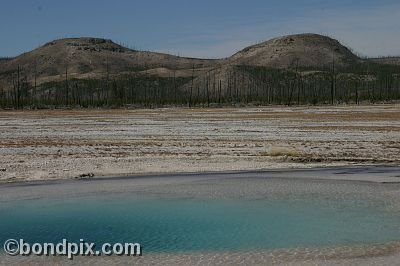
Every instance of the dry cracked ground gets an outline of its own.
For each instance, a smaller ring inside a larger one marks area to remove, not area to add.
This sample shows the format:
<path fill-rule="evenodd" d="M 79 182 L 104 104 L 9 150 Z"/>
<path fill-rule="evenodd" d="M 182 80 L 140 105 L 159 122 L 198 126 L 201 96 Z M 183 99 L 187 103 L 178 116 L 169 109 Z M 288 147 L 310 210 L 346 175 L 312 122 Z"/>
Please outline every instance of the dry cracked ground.
<path fill-rule="evenodd" d="M 50 110 L 28 111 L 0 111 L 0 182 L 46 179 L 73 178 L 93 174 L 97 176 L 106 176 L 151 173 L 239 170 L 366 164 L 400 165 L 400 105 L 374 105 L 369 106 L 311 107 L 271 107 L 194 109 L 180 108 L 141 110 Z"/>

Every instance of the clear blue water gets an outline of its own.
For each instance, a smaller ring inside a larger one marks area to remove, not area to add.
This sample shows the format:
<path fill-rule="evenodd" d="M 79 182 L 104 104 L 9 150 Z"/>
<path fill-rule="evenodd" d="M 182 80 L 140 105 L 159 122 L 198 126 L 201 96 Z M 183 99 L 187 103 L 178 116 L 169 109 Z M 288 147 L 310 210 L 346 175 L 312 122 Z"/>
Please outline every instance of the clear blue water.
<path fill-rule="evenodd" d="M 233 250 L 233 251 L 262 249 L 285 248 L 304 246 L 329 246 L 333 245 L 378 243 L 400 239 L 400 217 L 377 208 L 354 206 L 350 203 L 330 204 L 326 202 L 243 200 L 164 199 L 124 195 L 119 197 L 107 195 L 64 200 L 36 200 L 13 203 L 0 204 L 0 243 L 9 238 L 18 239 L 22 238 L 29 242 L 48 242 L 59 243 L 63 238 L 77 242 L 82 238 L 89 242 L 101 244 L 107 242 L 136 242 L 142 245 L 144 252 L 156 251 L 169 252 Z"/>

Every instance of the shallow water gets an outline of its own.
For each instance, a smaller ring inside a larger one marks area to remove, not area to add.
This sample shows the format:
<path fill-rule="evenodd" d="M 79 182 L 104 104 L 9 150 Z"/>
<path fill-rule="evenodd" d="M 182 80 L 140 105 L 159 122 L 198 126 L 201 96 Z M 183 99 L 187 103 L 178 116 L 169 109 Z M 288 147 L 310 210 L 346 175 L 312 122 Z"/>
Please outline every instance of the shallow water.
<path fill-rule="evenodd" d="M 379 206 L 365 205 L 354 205 L 354 202 L 323 200 L 297 200 L 283 199 L 279 200 L 263 199 L 233 199 L 166 197 L 125 193 L 119 195 L 103 193 L 95 196 L 88 196 L 70 199 L 43 199 L 2 203 L 0 209 L 0 243 L 10 238 L 17 239 L 23 238 L 28 242 L 48 242 L 59 243 L 63 238 L 77 242 L 81 239 L 99 244 L 121 242 L 133 242 L 142 244 L 143 252 L 174 252 L 243 251 L 282 248 L 347 245 L 352 244 L 367 244 L 380 243 L 400 239 L 400 216 L 386 211 Z"/>

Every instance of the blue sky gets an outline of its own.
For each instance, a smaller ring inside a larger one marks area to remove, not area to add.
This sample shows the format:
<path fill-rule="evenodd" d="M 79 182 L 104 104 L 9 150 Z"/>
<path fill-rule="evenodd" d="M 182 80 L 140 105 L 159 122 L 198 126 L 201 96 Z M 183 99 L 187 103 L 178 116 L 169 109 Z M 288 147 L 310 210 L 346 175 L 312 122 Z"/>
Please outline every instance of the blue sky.
<path fill-rule="evenodd" d="M 121 0 L 108 1 L 102 0 L 1 0 L 0 5 L 0 56 L 14 56 L 37 47 L 51 40 L 66 37 L 90 36 L 108 38 L 137 49 L 166 52 L 185 56 L 219 58 L 229 56 L 244 47 L 277 36 L 297 33 L 312 32 L 328 35 L 336 38 L 362 55 L 375 56 L 400 55 L 400 2 L 396 0 L 338 0 L 334 1 L 308 0 L 287 1 L 283 0 L 158 0 L 137 1 Z"/>

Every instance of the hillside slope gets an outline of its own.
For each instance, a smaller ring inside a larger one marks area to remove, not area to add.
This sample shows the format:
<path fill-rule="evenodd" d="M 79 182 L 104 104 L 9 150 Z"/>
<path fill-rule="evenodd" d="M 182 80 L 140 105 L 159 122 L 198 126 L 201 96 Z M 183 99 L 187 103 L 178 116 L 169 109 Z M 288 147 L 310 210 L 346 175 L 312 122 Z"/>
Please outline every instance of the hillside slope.
<path fill-rule="evenodd" d="M 381 58 L 371 58 L 367 60 L 373 62 L 375 63 L 391 65 L 400 65 L 400 57 L 383 57 Z"/>
<path fill-rule="evenodd" d="M 0 106 L 19 108 L 25 106 L 56 105 L 103 106 L 135 104 L 143 105 L 186 104 L 193 105 L 229 102 L 256 102 L 285 104 L 302 103 L 312 104 L 351 101 L 358 103 L 362 100 L 374 101 L 400 98 L 400 90 L 396 88 L 396 84 L 400 84 L 400 66 L 398 58 L 368 59 L 361 59 L 338 41 L 322 35 L 308 33 L 281 37 L 248 47 L 228 58 L 215 60 L 187 58 L 160 53 L 132 50 L 105 39 L 91 38 L 71 38 L 52 41 L 32 51 L 13 58 L 0 58 Z"/>
<path fill-rule="evenodd" d="M 316 34 L 299 34 L 297 35 L 291 35 L 277 38 L 255 45 L 245 48 L 234 55 L 230 58 L 231 64 L 241 65 L 264 66 L 279 68 L 295 67 L 296 65 L 304 67 L 321 67 L 329 65 L 335 60 L 339 64 L 345 64 L 360 59 L 347 48 L 339 43 L 338 41 L 328 37 Z"/>
<path fill-rule="evenodd" d="M 106 75 L 119 74 L 123 72 L 136 71 L 142 71 L 147 69 L 160 68 L 175 69 L 202 68 L 212 66 L 219 62 L 219 60 L 196 59 L 180 57 L 166 54 L 151 52 L 131 50 L 115 43 L 110 40 L 95 38 L 68 38 L 50 42 L 30 52 L 21 55 L 11 60 L 6 60 L 0 61 L 0 79 L 2 73 L 16 72 L 18 65 L 28 80 L 33 80 L 35 74 L 39 83 L 57 79 L 60 75 L 64 75 L 67 70 L 70 77 L 81 78 L 91 77 L 98 78 Z"/>
<path fill-rule="evenodd" d="M 338 41 L 328 37 L 316 34 L 299 34 L 275 38 L 265 42 L 245 48 L 230 57 L 226 63 L 202 74 L 195 79 L 193 85 L 187 84 L 183 87 L 187 91 L 195 87 L 208 87 L 211 94 L 226 93 L 232 94 L 233 92 L 229 91 L 232 87 L 239 88 L 235 93 L 240 95 L 241 88 L 246 87 L 251 83 L 253 87 L 260 86 L 261 83 L 266 83 L 258 77 L 249 74 L 249 69 L 243 68 L 245 66 L 253 68 L 258 68 L 256 67 L 283 69 L 310 68 L 321 70 L 325 67 L 331 68 L 334 60 L 336 65 L 340 66 L 344 66 L 355 62 L 362 61 L 347 48 L 339 43 Z"/>

